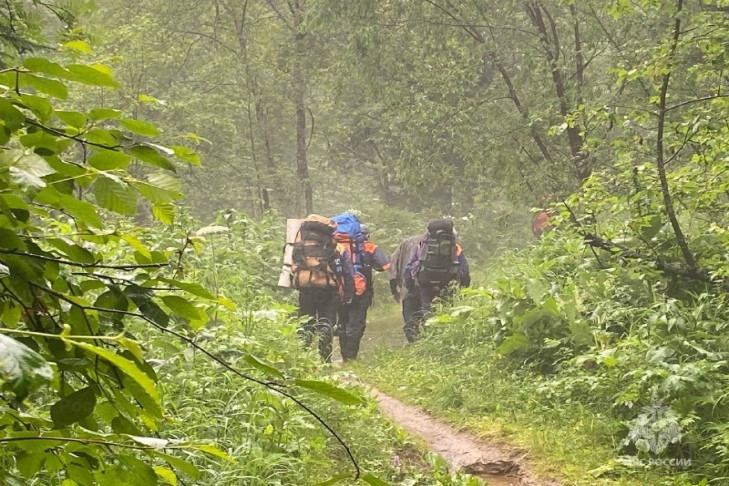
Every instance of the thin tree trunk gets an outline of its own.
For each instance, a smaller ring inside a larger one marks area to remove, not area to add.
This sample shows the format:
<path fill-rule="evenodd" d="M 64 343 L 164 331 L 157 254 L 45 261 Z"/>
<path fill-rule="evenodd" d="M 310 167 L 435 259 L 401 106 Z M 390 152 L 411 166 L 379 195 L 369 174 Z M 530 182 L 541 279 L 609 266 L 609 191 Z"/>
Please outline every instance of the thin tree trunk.
<path fill-rule="evenodd" d="M 689 247 L 685 236 L 678 221 L 671 196 L 665 168 L 664 147 L 664 135 L 667 109 L 666 102 L 673 60 L 674 60 L 680 34 L 680 20 L 679 15 L 683 6 L 683 0 L 676 0 L 676 17 L 673 30 L 673 34 L 666 64 L 666 72 L 663 76 L 659 98 L 656 149 L 656 157 L 657 167 L 665 209 L 685 262 L 692 269 L 697 267 L 696 260 Z"/>
<path fill-rule="evenodd" d="M 492 60 L 501 74 L 503 80 L 507 87 L 510 98 L 525 122 L 529 124 L 530 130 L 530 134 L 545 160 L 553 164 L 553 159 L 548 149 L 546 144 L 541 136 L 537 131 L 535 126 L 531 122 L 528 111 L 521 101 L 515 89 L 511 79 L 507 71 L 494 55 L 491 55 Z"/>
<path fill-rule="evenodd" d="M 242 4 L 240 12 L 236 12 L 230 2 L 224 2 L 223 5 L 227 12 L 234 20 L 236 35 L 238 43 L 238 59 L 244 70 L 245 80 L 248 93 L 248 97 L 246 101 L 247 107 L 248 129 L 249 141 L 256 179 L 258 206 L 262 213 L 270 208 L 270 201 L 268 191 L 261 177 L 256 150 L 255 137 L 255 129 L 253 121 L 253 105 L 255 105 L 256 121 L 260 126 L 259 106 L 262 102 L 260 91 L 257 81 L 251 72 L 248 50 L 248 41 L 246 29 L 246 18 L 248 4 L 247 0 Z M 268 139 L 268 132 L 264 126 L 262 128 L 264 147 L 267 163 L 266 168 L 272 181 L 275 164 L 270 151 L 270 143 Z"/>
<path fill-rule="evenodd" d="M 566 119 L 571 113 L 572 107 L 567 97 L 563 74 L 558 64 L 560 53 L 559 39 L 554 21 L 541 2 L 533 1 L 526 5 L 527 12 L 532 22 L 539 32 L 545 55 L 550 67 L 553 83 L 557 96 L 561 116 Z M 582 150 L 583 140 L 579 127 L 572 123 L 566 129 L 570 151 L 576 176 L 583 181 L 589 176 L 589 171 L 585 164 L 585 155 Z M 548 32 L 544 17 L 548 19 L 550 27 Z"/>
<path fill-rule="evenodd" d="M 313 192 L 308 169 L 306 135 L 306 109 L 305 98 L 306 82 L 303 70 L 303 63 L 305 56 L 304 35 L 300 30 L 302 14 L 299 2 L 295 2 L 296 9 L 293 13 L 294 29 L 294 40 L 295 46 L 293 68 L 293 83 L 296 111 L 296 171 L 299 184 L 303 187 L 305 206 L 307 215 L 313 213 Z"/>

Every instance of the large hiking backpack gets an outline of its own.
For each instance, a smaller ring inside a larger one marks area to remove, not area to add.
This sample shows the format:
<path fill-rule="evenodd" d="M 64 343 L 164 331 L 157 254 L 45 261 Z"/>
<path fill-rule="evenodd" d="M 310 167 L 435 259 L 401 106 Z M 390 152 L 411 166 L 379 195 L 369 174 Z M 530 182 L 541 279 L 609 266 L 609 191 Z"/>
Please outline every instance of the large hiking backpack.
<path fill-rule="evenodd" d="M 333 268 L 331 263 L 336 257 L 336 244 L 333 238 L 333 234 L 337 226 L 331 219 L 316 215 L 309 215 L 302 224 L 293 243 L 291 275 L 293 288 L 324 288 L 328 287 L 337 288 L 340 283 L 341 268 Z"/>
<path fill-rule="evenodd" d="M 367 289 L 367 280 L 366 276 L 367 272 L 364 248 L 364 236 L 361 231 L 361 224 L 357 216 L 351 213 L 343 213 L 333 217 L 332 220 L 338 224 L 334 235 L 334 239 L 345 247 L 349 251 L 353 267 L 354 273 L 355 295 L 362 295 Z"/>
<path fill-rule="evenodd" d="M 417 275 L 418 283 L 422 286 L 441 286 L 446 285 L 451 281 L 456 280 L 458 276 L 458 267 L 456 251 L 456 241 L 453 229 L 453 222 L 447 218 L 429 221 L 427 236 L 423 243 Z"/>

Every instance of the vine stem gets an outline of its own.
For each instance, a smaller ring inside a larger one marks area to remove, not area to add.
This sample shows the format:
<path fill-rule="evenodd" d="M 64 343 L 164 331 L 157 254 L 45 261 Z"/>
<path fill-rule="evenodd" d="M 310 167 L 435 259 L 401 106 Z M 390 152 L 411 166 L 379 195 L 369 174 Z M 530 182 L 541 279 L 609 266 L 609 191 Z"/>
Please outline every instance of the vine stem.
<path fill-rule="evenodd" d="M 108 269 L 131 270 L 141 268 L 161 268 L 169 265 L 169 263 L 149 264 L 110 265 L 95 263 L 84 263 L 78 262 L 26 252 L 15 250 L 0 249 L 0 254 L 9 254 L 23 256 L 53 262 L 60 264 L 84 268 L 103 268 Z"/>
<path fill-rule="evenodd" d="M 4 443 L 24 441 L 43 440 L 78 443 L 89 445 L 98 445 L 125 448 L 139 450 L 181 449 L 187 449 L 192 446 L 179 445 L 156 447 L 157 446 L 134 445 L 96 439 L 89 439 L 69 437 L 34 436 L 33 436 L 28 437 L 12 437 L 0 438 L 0 443 Z"/>
<path fill-rule="evenodd" d="M 119 341 L 120 337 L 118 336 L 81 335 L 72 335 L 54 334 L 37 332 L 5 328 L 0 328 L 0 334 L 14 334 L 26 336 L 31 336 L 55 339 L 60 339 L 64 340 L 69 339 L 92 340 Z"/>

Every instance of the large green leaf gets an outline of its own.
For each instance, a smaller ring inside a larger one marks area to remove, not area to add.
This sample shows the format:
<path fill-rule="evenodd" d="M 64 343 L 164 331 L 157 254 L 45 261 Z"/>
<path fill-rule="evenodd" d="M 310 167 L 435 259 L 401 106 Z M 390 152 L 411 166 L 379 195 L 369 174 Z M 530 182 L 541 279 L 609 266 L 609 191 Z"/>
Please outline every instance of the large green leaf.
<path fill-rule="evenodd" d="M 117 464 L 94 476 L 100 486 L 154 486 L 158 484 L 158 477 L 153 468 L 146 463 L 134 457 L 125 455 L 116 454 Z"/>
<path fill-rule="evenodd" d="M 53 372 L 47 361 L 39 354 L 20 342 L 0 333 L 0 388 L 12 391 L 18 400 L 23 400 L 32 389 L 50 381 L 53 376 Z"/>
<path fill-rule="evenodd" d="M 122 111 L 113 109 L 105 108 L 93 108 L 89 113 L 89 119 L 96 121 L 100 121 L 120 118 L 122 114 Z"/>
<path fill-rule="evenodd" d="M 31 110 L 38 118 L 41 122 L 47 122 L 53 114 L 53 108 L 51 103 L 46 98 L 28 94 L 24 94 L 20 96 L 20 102 L 25 107 Z"/>
<path fill-rule="evenodd" d="M 11 131 L 15 131 L 21 128 L 25 122 L 25 117 L 22 112 L 15 108 L 9 100 L 0 97 L 0 121 Z"/>
<path fill-rule="evenodd" d="M 201 285 L 197 283 L 189 282 L 185 282 L 168 278 L 159 278 L 158 280 L 183 290 L 191 294 L 211 300 L 214 300 L 216 297 Z"/>
<path fill-rule="evenodd" d="M 134 215 L 137 211 L 137 203 L 136 194 L 133 188 L 125 182 L 118 178 L 109 174 L 105 174 L 99 176 L 94 184 L 94 194 L 97 202 L 100 206 L 120 214 L 127 215 Z"/>
<path fill-rule="evenodd" d="M 77 224 L 93 226 L 99 229 L 103 226 L 96 207 L 92 204 L 69 195 L 61 193 L 52 187 L 47 187 L 36 194 L 36 201 L 45 204 L 51 205 L 66 212 L 76 219 Z"/>
<path fill-rule="evenodd" d="M 169 465 L 182 472 L 194 480 L 196 480 L 200 477 L 201 473 L 199 469 L 195 465 L 188 462 L 184 460 L 171 455 L 166 453 L 155 451 L 151 451 L 154 455 L 166 461 Z"/>
<path fill-rule="evenodd" d="M 131 157 L 124 152 L 111 150 L 103 150 L 103 149 L 93 153 L 87 161 L 89 165 L 99 170 L 107 171 L 106 170 L 126 169 L 131 161 Z"/>
<path fill-rule="evenodd" d="M 91 386 L 74 392 L 55 403 L 50 409 L 51 417 L 54 423 L 58 427 L 64 427 L 82 420 L 92 413 L 96 404 L 96 398 L 95 387 Z"/>
<path fill-rule="evenodd" d="M 125 293 L 129 299 L 133 301 L 143 315 L 155 323 L 162 327 L 167 327 L 169 323 L 169 315 L 162 310 L 152 299 L 152 294 L 150 290 L 139 286 L 131 285 L 125 289 Z"/>
<path fill-rule="evenodd" d="M 170 224 L 174 223 L 175 207 L 172 203 L 164 203 L 162 204 L 157 204 L 153 205 L 152 212 L 155 219 L 165 224 Z"/>
<path fill-rule="evenodd" d="M 159 177 L 154 178 L 150 176 L 150 183 L 136 181 L 133 183 L 140 193 L 152 203 L 161 205 L 175 202 L 181 198 L 181 194 L 175 190 L 167 189 L 171 187 L 179 187 L 179 182 L 175 180 L 175 182 L 171 184 L 169 179 L 175 179 L 171 178 L 163 179 Z M 152 181 L 163 184 L 159 186 L 152 183 Z"/>
<path fill-rule="evenodd" d="M 22 187 L 34 188 L 39 189 L 45 187 L 46 183 L 42 178 L 56 172 L 44 158 L 32 152 L 26 152 L 20 149 L 14 149 L 0 152 L 0 167 L 9 167 L 9 171 L 14 182 Z"/>
<path fill-rule="evenodd" d="M 45 241 L 49 244 L 53 246 L 62 252 L 73 261 L 83 263 L 94 263 L 97 259 L 90 251 L 85 248 L 70 241 L 60 238 L 49 238 Z"/>
<path fill-rule="evenodd" d="M 390 486 L 390 483 L 388 483 L 373 475 L 369 473 L 362 476 L 362 480 L 368 484 L 372 486 Z"/>
<path fill-rule="evenodd" d="M 68 98 L 68 90 L 65 84 L 57 80 L 25 73 L 24 73 L 19 76 L 21 86 L 29 86 L 39 92 L 52 96 L 52 97 L 64 100 Z"/>
<path fill-rule="evenodd" d="M 107 349 L 82 342 L 68 341 L 72 344 L 86 351 L 105 359 L 120 370 L 140 386 L 141 390 L 150 398 L 156 409 L 149 411 L 157 415 L 161 415 L 162 406 L 160 398 L 153 380 L 138 367 L 133 361 L 123 357 Z"/>
<path fill-rule="evenodd" d="M 217 457 L 221 458 L 229 462 L 235 462 L 235 460 L 227 453 L 216 446 L 207 444 L 201 445 L 191 445 L 191 447 L 198 450 Z"/>
<path fill-rule="evenodd" d="M 16 456 L 16 466 L 25 479 L 32 479 L 40 470 L 46 458 L 44 451 L 34 451 L 32 452 L 23 452 L 17 455 Z"/>
<path fill-rule="evenodd" d="M 119 139 L 113 134 L 108 130 L 98 127 L 93 127 L 85 133 L 84 138 L 88 141 L 92 143 L 103 145 L 109 147 L 115 147 L 119 144 Z"/>
<path fill-rule="evenodd" d="M 171 197 L 180 198 L 181 181 L 176 177 L 168 173 L 160 172 L 148 174 L 147 179 L 149 184 L 157 190 L 163 190 L 171 194 L 175 195 Z M 157 202 L 173 202 L 171 201 L 161 200 Z"/>
<path fill-rule="evenodd" d="M 38 131 L 32 133 L 26 134 L 19 137 L 20 142 L 26 147 L 34 149 L 34 152 L 40 155 L 47 156 L 61 153 L 65 150 L 72 140 L 55 137 L 43 131 Z M 71 175 L 61 173 L 57 167 L 77 167 L 70 164 L 57 164 L 53 157 L 49 157 L 46 161 L 61 175 Z"/>
<path fill-rule="evenodd" d="M 57 117 L 71 127 L 79 129 L 83 128 L 86 124 L 86 117 L 83 113 L 75 111 L 61 110 L 55 110 L 54 113 L 56 117 Z"/>
<path fill-rule="evenodd" d="M 200 165 L 201 161 L 199 155 L 193 150 L 187 147 L 181 146 L 176 146 L 174 145 L 169 147 L 174 151 L 175 156 L 183 160 L 196 165 Z"/>
<path fill-rule="evenodd" d="M 92 52 L 91 48 L 87 42 L 80 40 L 72 40 L 74 41 L 65 42 L 62 46 L 63 48 L 68 49 L 74 50 L 79 52 L 87 54 L 91 54 Z"/>
<path fill-rule="evenodd" d="M 152 123 L 147 122 L 139 120 L 131 119 L 120 119 L 119 122 L 120 125 L 130 131 L 136 134 L 149 137 L 157 137 L 160 133 L 159 129 Z"/>
<path fill-rule="evenodd" d="M 66 78 L 69 76 L 68 70 L 60 65 L 45 58 L 38 58 L 32 57 L 24 60 L 23 64 L 26 69 L 37 72 L 52 75 L 57 77 Z"/>
<path fill-rule="evenodd" d="M 163 303 L 173 311 L 177 315 L 193 320 L 200 320 L 201 318 L 200 309 L 194 306 L 185 298 L 173 295 L 167 295 L 162 297 Z"/>
<path fill-rule="evenodd" d="M 118 84 L 114 79 L 111 73 L 107 67 L 99 64 L 90 66 L 75 64 L 67 66 L 68 74 L 67 78 L 71 80 L 80 82 L 89 85 L 111 87 L 118 88 Z"/>
<path fill-rule="evenodd" d="M 507 354 L 524 349 L 528 346 L 528 340 L 525 335 L 520 333 L 509 336 L 505 338 L 496 351 L 501 354 L 507 355 Z"/>
<path fill-rule="evenodd" d="M 172 171 L 176 170 L 174 166 L 166 157 L 159 153 L 156 149 L 146 145 L 137 145 L 128 149 L 129 154 L 142 162 L 168 170 Z"/>
<path fill-rule="evenodd" d="M 344 389 L 323 381 L 297 379 L 293 382 L 299 386 L 306 388 L 324 396 L 331 398 L 348 405 L 358 405 L 364 403 L 362 398 L 351 393 Z"/>
<path fill-rule="evenodd" d="M 266 373 L 277 377 L 283 379 L 284 377 L 282 372 L 276 368 L 259 360 L 259 359 L 254 356 L 250 354 L 246 354 L 243 359 L 247 363 L 257 369 Z"/>

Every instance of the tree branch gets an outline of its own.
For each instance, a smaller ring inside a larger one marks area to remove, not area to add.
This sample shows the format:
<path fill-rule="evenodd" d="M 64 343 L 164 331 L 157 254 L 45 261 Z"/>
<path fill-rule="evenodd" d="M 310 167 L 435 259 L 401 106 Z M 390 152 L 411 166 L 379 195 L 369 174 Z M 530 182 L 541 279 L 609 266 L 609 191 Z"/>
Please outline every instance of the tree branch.
<path fill-rule="evenodd" d="M 12 437 L 0 438 L 0 443 L 7 443 L 25 441 L 54 441 L 75 443 L 79 443 L 89 445 L 99 445 L 113 447 L 125 448 L 138 450 L 181 449 L 191 448 L 183 445 L 162 446 L 162 447 L 139 445 L 121 443 L 96 439 L 88 439 L 69 437 L 37 436 L 33 436 L 29 437 Z"/>
<path fill-rule="evenodd" d="M 169 263 L 149 264 L 110 265 L 95 263 L 84 263 L 78 262 L 26 252 L 15 250 L 0 249 L 0 254 L 9 254 L 22 256 L 53 262 L 60 264 L 84 268 L 100 268 L 126 270 L 130 270 L 142 268 L 161 268 L 169 265 Z"/>
<path fill-rule="evenodd" d="M 27 119 L 26 122 L 30 125 L 35 126 L 54 135 L 70 139 L 82 144 L 114 151 L 119 151 L 117 150 L 124 147 L 120 145 L 111 146 L 99 143 L 91 142 L 77 135 L 69 135 L 59 130 L 44 125 L 36 121 Z"/>
<path fill-rule="evenodd" d="M 712 278 L 709 270 L 693 266 L 688 266 L 684 264 L 668 262 L 663 259 L 641 254 L 623 245 L 605 239 L 593 234 L 588 233 L 584 235 L 584 240 L 587 245 L 605 250 L 624 258 L 648 261 L 654 261 L 656 268 L 664 273 L 668 275 L 688 278 L 710 284 L 720 286 L 725 292 L 729 292 L 729 279 L 726 278 L 719 280 Z"/>

